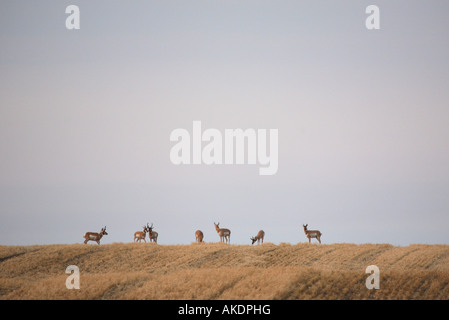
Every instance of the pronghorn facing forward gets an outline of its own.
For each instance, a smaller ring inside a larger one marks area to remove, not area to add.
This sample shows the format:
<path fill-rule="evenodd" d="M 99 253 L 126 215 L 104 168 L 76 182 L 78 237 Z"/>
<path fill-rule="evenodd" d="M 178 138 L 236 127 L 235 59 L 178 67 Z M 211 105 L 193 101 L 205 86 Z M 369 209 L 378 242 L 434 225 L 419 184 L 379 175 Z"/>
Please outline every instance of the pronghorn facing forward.
<path fill-rule="evenodd" d="M 320 231 L 316 230 L 307 230 L 307 228 L 308 224 L 304 225 L 303 224 L 304 231 L 306 235 L 309 240 L 309 243 L 311 243 L 311 239 L 314 238 L 316 238 L 319 242 L 321 244 L 320 238 L 322 234 Z"/>
<path fill-rule="evenodd" d="M 203 242 L 203 238 L 204 236 L 202 231 L 200 230 L 196 230 L 195 235 L 195 237 L 196 241 L 200 243 Z"/>
<path fill-rule="evenodd" d="M 153 228 L 153 222 L 151 226 L 152 227 L 148 226 L 148 222 L 147 224 L 147 229 L 149 233 L 150 242 L 152 242 L 152 241 L 156 243 L 157 244 L 158 233 L 154 231 L 153 230 L 154 226 Z"/>
<path fill-rule="evenodd" d="M 230 238 L 231 232 L 229 229 L 219 228 L 219 223 L 217 223 L 216 225 L 214 221 L 215 228 L 220 237 L 220 242 L 224 242 L 228 243 L 229 242 L 230 244 Z"/>
<path fill-rule="evenodd" d="M 90 232 L 86 232 L 83 237 L 85 238 L 84 244 L 87 244 L 88 241 L 96 241 L 99 246 L 100 244 L 100 239 L 101 239 L 103 235 L 108 235 L 108 233 L 106 231 L 106 225 L 104 228 L 103 227 L 99 233 Z"/>
<path fill-rule="evenodd" d="M 143 231 L 138 231 L 134 233 L 134 242 L 138 241 L 141 242 L 141 240 L 145 240 L 143 241 L 146 242 L 145 238 L 148 230 L 146 226 L 144 226 L 143 229 Z"/>
<path fill-rule="evenodd" d="M 257 241 L 258 245 L 260 242 L 261 241 L 263 243 L 265 232 L 262 230 L 261 229 L 255 237 L 251 237 L 250 239 L 252 240 L 252 245 Z"/>

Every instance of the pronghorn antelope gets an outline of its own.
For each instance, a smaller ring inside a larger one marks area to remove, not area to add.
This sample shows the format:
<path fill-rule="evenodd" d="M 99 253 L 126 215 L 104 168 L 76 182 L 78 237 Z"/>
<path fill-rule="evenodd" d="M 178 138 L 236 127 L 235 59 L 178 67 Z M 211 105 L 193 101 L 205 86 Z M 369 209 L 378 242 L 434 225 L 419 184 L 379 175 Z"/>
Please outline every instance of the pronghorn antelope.
<path fill-rule="evenodd" d="M 316 230 L 307 230 L 307 228 L 308 224 L 304 225 L 303 224 L 304 231 L 306 235 L 309 240 L 309 243 L 311 243 L 311 239 L 314 238 L 316 238 L 319 242 L 321 244 L 320 238 L 322 234 L 320 231 Z"/>
<path fill-rule="evenodd" d="M 196 241 L 201 243 L 202 241 L 203 243 L 203 232 L 201 230 L 197 230 L 195 233 L 195 237 Z"/>
<path fill-rule="evenodd" d="M 229 229 L 219 228 L 219 223 L 215 224 L 214 222 L 215 228 L 220 237 L 220 241 L 223 242 L 230 243 L 230 238 L 231 232 Z"/>
<path fill-rule="evenodd" d="M 258 245 L 260 242 L 261 241 L 263 243 L 265 232 L 262 230 L 261 229 L 255 237 L 251 237 L 250 239 L 252 240 L 252 244 L 253 244 L 257 241 Z"/>
<path fill-rule="evenodd" d="M 106 225 L 104 228 L 103 227 L 99 233 L 90 232 L 86 232 L 83 237 L 85 238 L 84 244 L 87 244 L 88 241 L 96 241 L 99 246 L 100 242 L 100 238 L 101 239 L 103 235 L 108 235 L 108 233 L 106 231 Z"/>
<path fill-rule="evenodd" d="M 152 242 L 152 241 L 156 243 L 157 243 L 158 233 L 152 230 L 154 228 L 153 226 L 153 222 L 151 226 L 152 227 L 148 226 L 148 222 L 147 224 L 147 229 L 149 233 L 150 242 Z"/>
<path fill-rule="evenodd" d="M 143 229 L 143 231 L 138 231 L 134 233 L 134 242 L 138 241 L 141 242 L 141 240 L 145 240 L 143 241 L 146 242 L 145 238 L 148 230 L 146 226 L 144 226 Z"/>

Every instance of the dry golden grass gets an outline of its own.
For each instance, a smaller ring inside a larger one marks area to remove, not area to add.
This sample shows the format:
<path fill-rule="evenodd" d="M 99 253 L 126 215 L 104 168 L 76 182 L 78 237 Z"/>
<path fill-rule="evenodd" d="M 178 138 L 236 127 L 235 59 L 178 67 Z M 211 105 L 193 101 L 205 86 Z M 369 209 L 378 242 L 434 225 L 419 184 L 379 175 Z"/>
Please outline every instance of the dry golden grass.
<path fill-rule="evenodd" d="M 303 243 L 292 245 L 284 243 L 279 245 L 268 243 L 259 246 L 241 245 L 228 245 L 217 243 L 181 245 L 158 245 L 150 243 L 116 243 L 99 246 L 95 244 L 16 246 L 0 246 L 0 299 L 246 299 L 449 299 L 449 245 L 412 245 L 405 247 L 398 247 L 387 244 L 337 244 L 323 245 Z M 367 265 L 377 265 L 380 269 L 380 290 L 368 290 L 365 286 Z M 68 290 L 64 284 L 68 276 L 65 272 L 68 265 L 77 265 L 80 270 L 80 290 Z"/>

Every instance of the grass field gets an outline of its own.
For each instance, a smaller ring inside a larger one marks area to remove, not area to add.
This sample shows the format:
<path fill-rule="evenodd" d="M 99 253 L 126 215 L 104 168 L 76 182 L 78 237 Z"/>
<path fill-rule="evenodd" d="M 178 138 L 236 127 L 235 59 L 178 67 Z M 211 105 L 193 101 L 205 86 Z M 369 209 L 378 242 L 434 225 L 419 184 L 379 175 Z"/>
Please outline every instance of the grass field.
<path fill-rule="evenodd" d="M 316 244 L 300 243 L 295 245 L 266 243 L 258 246 L 210 243 L 183 245 L 158 245 L 150 243 L 113 243 L 99 246 L 95 244 L 12 246 L 0 246 L 0 299 L 232 299 L 449 299 L 449 245 L 414 245 L 399 247 L 386 244 Z M 368 265 L 377 265 L 380 270 L 380 290 L 368 290 L 364 284 L 369 275 L 364 272 Z M 67 290 L 65 283 L 68 276 L 65 272 L 68 265 L 77 265 L 80 271 L 80 290 Z"/>

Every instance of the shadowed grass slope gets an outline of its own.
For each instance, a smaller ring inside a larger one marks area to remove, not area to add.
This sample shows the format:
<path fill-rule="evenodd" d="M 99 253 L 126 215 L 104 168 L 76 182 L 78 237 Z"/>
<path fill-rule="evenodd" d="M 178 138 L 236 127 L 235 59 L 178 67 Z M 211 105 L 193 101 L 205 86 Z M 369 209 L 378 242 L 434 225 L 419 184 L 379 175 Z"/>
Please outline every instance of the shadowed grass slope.
<path fill-rule="evenodd" d="M 150 243 L 116 243 L 105 245 L 85 245 L 81 244 L 65 245 L 0 246 L 0 299 L 449 299 L 449 245 L 412 245 L 405 247 L 397 247 L 387 244 L 337 244 L 323 245 L 300 243 L 295 245 L 285 244 L 276 245 L 268 243 L 259 246 L 241 245 L 227 245 L 218 243 L 182 245 L 157 245 Z M 368 290 L 364 284 L 368 275 L 364 272 L 368 265 L 377 265 L 380 270 L 380 290 Z M 65 272 L 68 265 L 77 265 L 80 270 L 80 290 L 68 290 L 64 284 L 68 276 Z"/>

